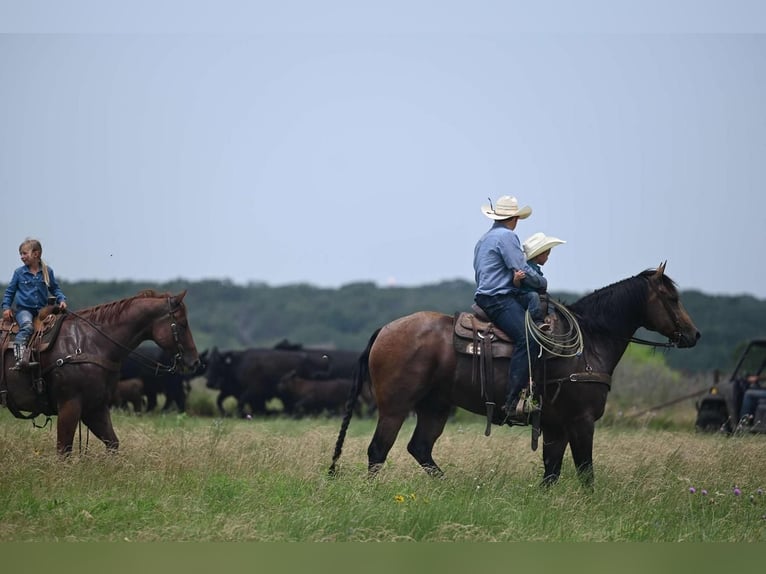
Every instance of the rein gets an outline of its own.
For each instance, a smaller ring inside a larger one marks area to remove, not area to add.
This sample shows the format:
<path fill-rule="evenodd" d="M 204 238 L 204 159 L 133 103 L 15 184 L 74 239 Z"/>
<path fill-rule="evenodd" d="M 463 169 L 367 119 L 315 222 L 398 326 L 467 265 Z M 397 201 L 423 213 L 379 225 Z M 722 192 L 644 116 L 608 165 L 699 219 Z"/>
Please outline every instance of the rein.
<path fill-rule="evenodd" d="M 676 348 L 676 343 L 669 341 L 664 343 L 640 338 L 634 336 L 627 339 L 628 342 L 647 346 L 651 346 L 657 348 Z"/>

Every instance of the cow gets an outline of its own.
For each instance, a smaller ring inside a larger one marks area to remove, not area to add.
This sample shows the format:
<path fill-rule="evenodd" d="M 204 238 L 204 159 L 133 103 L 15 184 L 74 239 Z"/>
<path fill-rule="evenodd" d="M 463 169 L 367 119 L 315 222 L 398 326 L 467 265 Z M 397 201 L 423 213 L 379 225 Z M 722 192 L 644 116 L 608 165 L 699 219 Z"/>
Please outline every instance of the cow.
<path fill-rule="evenodd" d="M 139 378 L 129 378 L 123 379 L 117 382 L 113 396 L 110 405 L 117 408 L 124 409 L 128 409 L 128 405 L 132 405 L 134 414 L 141 414 L 144 400 L 143 389 L 143 381 Z"/>
<path fill-rule="evenodd" d="M 253 415 L 269 415 L 279 413 L 267 407 L 267 403 L 273 399 L 281 399 L 284 414 L 292 414 L 293 404 L 290 395 L 280 396 L 277 387 L 281 378 L 288 373 L 293 371 L 306 378 L 350 378 L 355 362 L 348 362 L 341 352 L 325 350 L 305 349 L 300 346 L 296 348 L 254 348 L 243 350 L 220 351 L 214 347 L 208 354 L 206 375 L 208 388 L 219 390 L 217 405 L 220 413 L 224 416 L 223 401 L 230 396 L 237 398 L 237 415 L 243 417 L 248 406 Z"/>
<path fill-rule="evenodd" d="M 293 371 L 283 376 L 277 386 L 277 392 L 283 402 L 289 402 L 292 406 L 291 412 L 293 416 L 298 417 L 308 415 L 337 415 L 342 414 L 352 386 L 353 378 L 333 378 L 313 379 L 300 376 L 297 372 Z M 371 406 L 375 404 L 368 384 L 364 386 L 361 396 L 362 400 L 358 401 L 356 412 L 359 416 L 369 414 Z M 367 405 L 367 412 L 363 412 L 363 405 Z"/>
<path fill-rule="evenodd" d="M 200 353 L 200 367 L 193 373 L 183 375 L 177 372 L 171 372 L 170 368 L 173 364 L 173 357 L 156 346 L 142 346 L 130 353 L 121 366 L 120 380 L 138 378 L 143 382 L 143 393 L 146 397 L 146 411 L 151 412 L 157 407 L 157 395 L 164 394 L 166 399 L 162 410 L 167 413 L 174 405 L 180 413 L 185 411 L 188 382 L 191 378 L 203 375 L 206 367 L 205 360 L 207 352 Z"/>
<path fill-rule="evenodd" d="M 322 360 L 318 363 L 314 359 L 305 361 L 298 367 L 296 374 L 305 378 L 316 379 L 347 378 L 352 378 L 356 368 L 360 354 L 359 352 L 355 351 L 328 349 L 318 349 L 310 351 L 313 353 L 318 353 Z"/>

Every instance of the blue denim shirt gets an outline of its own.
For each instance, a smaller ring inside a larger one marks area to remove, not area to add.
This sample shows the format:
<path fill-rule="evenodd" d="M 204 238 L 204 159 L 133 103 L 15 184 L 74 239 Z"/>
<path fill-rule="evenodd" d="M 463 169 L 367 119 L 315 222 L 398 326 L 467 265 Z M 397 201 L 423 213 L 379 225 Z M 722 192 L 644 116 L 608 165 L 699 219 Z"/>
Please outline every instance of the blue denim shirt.
<path fill-rule="evenodd" d="M 547 280 L 543 275 L 542 269 L 540 265 L 532 261 L 528 261 L 524 270 L 527 276 L 522 281 L 520 289 L 524 292 L 529 292 L 534 291 L 540 293 L 547 292 Z"/>
<path fill-rule="evenodd" d="M 42 269 L 34 275 L 25 264 L 16 269 L 6 290 L 2 302 L 2 309 L 10 309 L 15 299 L 17 307 L 37 311 L 47 304 L 48 291 L 55 296 L 57 303 L 65 301 L 66 297 L 57 282 L 52 268 L 48 266 L 49 286 L 45 285 Z"/>
<path fill-rule="evenodd" d="M 517 234 L 500 222 L 495 222 L 488 232 L 484 234 L 476 244 L 474 252 L 474 266 L 476 286 L 476 295 L 482 295 L 493 296 L 519 293 L 518 289 L 513 286 L 513 278 L 514 270 L 527 268 L 527 263 Z"/>

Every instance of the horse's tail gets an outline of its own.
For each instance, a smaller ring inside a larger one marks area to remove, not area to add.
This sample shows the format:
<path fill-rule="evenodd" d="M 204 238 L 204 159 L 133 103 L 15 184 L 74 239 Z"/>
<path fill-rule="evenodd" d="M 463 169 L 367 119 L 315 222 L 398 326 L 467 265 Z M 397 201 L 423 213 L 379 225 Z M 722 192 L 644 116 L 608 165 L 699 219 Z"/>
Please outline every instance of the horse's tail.
<path fill-rule="evenodd" d="M 350 421 L 363 385 L 369 380 L 369 360 L 371 349 L 381 329 L 379 327 L 371 336 L 365 349 L 360 356 L 354 370 L 353 381 L 345 406 L 345 412 L 336 444 L 331 465 L 328 472 L 329 476 L 335 476 L 336 472 L 336 464 L 342 452 L 342 448 Z"/>

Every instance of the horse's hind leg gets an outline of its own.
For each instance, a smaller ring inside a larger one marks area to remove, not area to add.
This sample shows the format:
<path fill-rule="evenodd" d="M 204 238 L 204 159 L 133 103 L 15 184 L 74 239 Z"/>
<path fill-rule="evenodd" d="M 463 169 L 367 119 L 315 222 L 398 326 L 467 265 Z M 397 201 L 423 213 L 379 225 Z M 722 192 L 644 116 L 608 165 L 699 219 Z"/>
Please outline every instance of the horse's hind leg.
<path fill-rule="evenodd" d="M 109 410 L 107 406 L 105 408 L 89 412 L 82 417 L 83 422 L 96 437 L 102 441 L 110 452 L 118 451 L 119 441 L 114 431 Z"/>
<path fill-rule="evenodd" d="M 73 445 L 75 432 L 77 425 L 80 420 L 82 407 L 79 399 L 70 399 L 57 405 L 58 416 L 57 421 L 57 452 L 62 455 L 71 453 Z"/>
<path fill-rule="evenodd" d="M 421 409 L 416 409 L 417 419 L 416 427 L 407 448 L 409 452 L 418 462 L 429 475 L 437 477 L 443 476 L 443 472 L 435 462 L 432 457 L 433 446 L 443 431 L 450 413 L 449 405 L 442 410 L 437 411 Z"/>
<path fill-rule="evenodd" d="M 374 476 L 380 469 L 385 461 L 388 454 L 395 441 L 408 412 L 391 415 L 379 415 L 376 429 L 367 451 L 368 457 L 368 472 L 370 477 Z"/>

